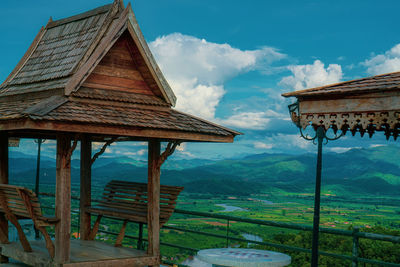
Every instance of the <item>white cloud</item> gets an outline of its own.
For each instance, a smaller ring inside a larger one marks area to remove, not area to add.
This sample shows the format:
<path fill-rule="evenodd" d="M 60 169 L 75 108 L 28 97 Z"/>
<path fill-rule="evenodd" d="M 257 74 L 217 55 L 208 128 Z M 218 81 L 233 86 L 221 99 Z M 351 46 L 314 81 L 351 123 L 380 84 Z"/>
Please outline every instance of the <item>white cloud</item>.
<path fill-rule="evenodd" d="M 400 44 L 397 44 L 389 50 L 384 53 L 385 54 L 380 54 L 373 56 L 369 59 L 366 60 L 361 64 L 367 67 L 367 72 L 372 75 L 376 75 L 386 73 L 398 71 L 400 71 Z"/>
<path fill-rule="evenodd" d="M 273 144 L 260 142 L 256 141 L 258 142 L 254 142 L 254 148 L 259 149 L 270 149 L 274 147 L 274 145 Z"/>
<path fill-rule="evenodd" d="M 336 64 L 330 64 L 326 69 L 324 63 L 319 60 L 315 60 L 313 64 L 299 65 L 291 65 L 287 67 L 291 71 L 293 75 L 285 77 L 281 80 L 279 84 L 285 86 L 298 90 L 316 87 L 339 82 L 341 80 L 343 75 L 342 70 L 340 65 Z"/>
<path fill-rule="evenodd" d="M 236 127 L 244 129 L 249 129 L 260 130 L 265 128 L 270 120 L 270 119 L 266 117 L 266 113 L 264 112 L 243 112 L 241 113 L 235 114 L 226 119 L 222 120 L 220 120 L 221 123 L 228 126 Z"/>
<path fill-rule="evenodd" d="M 380 147 L 384 147 L 388 145 L 380 144 L 372 144 L 368 147 L 373 148 Z"/>
<path fill-rule="evenodd" d="M 269 109 L 261 112 L 239 112 L 225 119 L 219 119 L 216 121 L 226 126 L 237 127 L 243 129 L 262 130 L 267 128 L 269 123 L 271 119 L 275 119 L 279 118 L 282 119 L 286 119 L 283 114 L 281 114 L 273 110 Z"/>
<path fill-rule="evenodd" d="M 198 116 L 213 120 L 215 116 L 215 111 L 221 99 L 225 95 L 224 83 L 228 80 L 240 74 L 248 71 L 257 69 L 261 71 L 265 71 L 271 63 L 285 57 L 285 55 L 278 52 L 275 48 L 265 47 L 254 50 L 242 50 L 232 47 L 228 44 L 219 44 L 205 41 L 206 40 L 178 33 L 175 33 L 160 37 L 150 43 L 150 47 L 159 65 L 178 98 L 176 108 Z"/>
<path fill-rule="evenodd" d="M 191 153 L 188 151 L 187 152 L 187 148 L 186 143 L 181 143 L 180 145 L 176 147 L 176 152 L 174 153 L 180 154 L 180 155 L 185 157 L 185 158 L 189 157 L 190 158 L 194 158 L 195 156 Z"/>
<path fill-rule="evenodd" d="M 139 149 L 141 150 L 137 151 L 137 155 L 140 155 L 141 156 L 146 154 L 147 152 L 147 150 L 145 149 Z"/>
<path fill-rule="evenodd" d="M 316 146 L 312 144 L 314 143 L 312 141 L 308 141 L 303 138 L 298 134 L 283 134 L 280 133 L 267 137 L 263 140 L 264 143 L 273 144 L 274 144 L 273 148 L 273 152 L 292 151 L 312 152 L 312 153 L 316 152 Z"/>
<path fill-rule="evenodd" d="M 185 151 L 186 149 L 186 143 L 182 143 L 180 144 L 176 147 L 176 151 Z"/>
<path fill-rule="evenodd" d="M 330 152 L 341 153 L 343 153 L 348 151 L 354 148 L 352 147 L 329 147 L 331 148 L 327 148 Z"/>

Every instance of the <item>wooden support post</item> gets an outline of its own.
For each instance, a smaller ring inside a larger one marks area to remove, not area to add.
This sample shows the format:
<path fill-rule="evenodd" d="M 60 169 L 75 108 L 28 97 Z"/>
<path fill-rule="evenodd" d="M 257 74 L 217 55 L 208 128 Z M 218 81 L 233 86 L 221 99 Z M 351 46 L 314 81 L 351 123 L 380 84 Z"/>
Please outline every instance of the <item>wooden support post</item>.
<path fill-rule="evenodd" d="M 55 231 L 55 261 L 58 263 L 64 263 L 69 261 L 70 253 L 70 236 L 71 214 L 71 169 L 70 165 L 71 161 L 71 138 L 66 135 L 57 135 L 57 148 L 56 191 L 56 206 L 55 210 L 56 216 L 60 221 L 56 224 Z"/>
<path fill-rule="evenodd" d="M 128 220 L 124 220 L 123 224 L 118 235 L 114 246 L 117 247 L 121 247 L 122 245 L 123 239 L 125 235 L 126 227 Z"/>
<path fill-rule="evenodd" d="M 8 141 L 8 137 L 7 133 L 1 132 L 0 135 L 0 183 L 7 184 L 8 184 L 9 174 L 9 168 Z M 3 214 L 0 217 L 0 227 L 3 231 L 5 236 L 8 236 L 8 222 Z M 0 255 L 0 263 L 4 263 L 8 262 L 8 258 L 4 256 Z"/>
<path fill-rule="evenodd" d="M 91 160 L 92 146 L 91 141 L 89 136 L 85 135 L 81 140 L 81 154 L 80 161 L 81 165 L 80 170 L 80 238 L 84 240 L 88 240 L 91 229 L 91 217 L 89 213 L 85 212 L 85 208 L 91 205 Z"/>
<path fill-rule="evenodd" d="M 159 218 L 160 208 L 160 166 L 159 162 L 160 156 L 160 141 L 156 140 L 150 140 L 148 147 L 148 209 L 147 213 L 148 225 L 148 249 L 147 251 L 149 255 L 160 257 L 160 242 L 159 238 L 160 228 Z M 152 266 L 159 266 L 160 261 L 158 264 Z"/>

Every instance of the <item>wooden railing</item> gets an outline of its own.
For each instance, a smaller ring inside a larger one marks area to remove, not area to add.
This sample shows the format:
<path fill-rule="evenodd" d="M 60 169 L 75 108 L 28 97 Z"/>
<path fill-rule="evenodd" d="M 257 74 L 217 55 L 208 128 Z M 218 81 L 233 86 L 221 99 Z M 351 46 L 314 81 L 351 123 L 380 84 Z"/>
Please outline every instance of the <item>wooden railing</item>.
<path fill-rule="evenodd" d="M 212 237 L 224 239 L 227 247 L 231 241 L 250 243 L 276 248 L 281 250 L 311 254 L 311 249 L 263 241 L 249 240 L 232 236 L 230 236 L 230 224 L 232 221 L 265 226 L 275 227 L 292 230 L 307 231 L 311 232 L 313 228 L 309 225 L 297 224 L 255 219 L 204 212 L 175 209 L 174 213 L 189 216 L 194 216 L 203 218 L 220 219 L 226 221 L 226 234 L 224 235 L 195 230 L 188 228 L 164 225 L 161 229 L 166 229 L 198 234 L 207 237 Z M 400 236 L 396 236 L 364 232 L 360 232 L 356 226 L 353 230 L 346 230 L 331 228 L 320 228 L 321 233 L 343 236 L 352 237 L 352 248 L 351 255 L 338 254 L 324 251 L 319 251 L 319 255 L 325 256 L 347 261 L 351 263 L 352 267 L 357 267 L 359 263 L 363 263 L 372 264 L 377 266 L 400 267 L 400 263 L 394 263 L 364 258 L 359 256 L 359 239 L 365 239 L 390 242 L 396 244 L 400 244 Z M 188 247 L 176 244 L 162 242 L 162 239 L 160 245 L 171 247 L 192 252 L 197 252 L 199 248 Z M 109 235 L 118 235 L 118 233 L 104 230 L 98 231 Z M 138 236 L 127 235 L 124 237 L 134 240 L 138 240 Z M 54 197 L 54 194 L 42 193 L 39 195 Z M 50 209 L 55 209 L 52 207 L 43 207 L 41 208 Z M 79 212 L 76 211 L 72 213 L 79 216 Z M 73 200 L 80 200 L 76 197 L 72 197 Z M 143 238 L 143 242 L 147 242 L 147 238 Z M 72 225 L 79 229 L 79 225 Z M 180 264 L 177 266 L 185 266 Z M 118 220 L 114 218 L 109 219 Z M 91 201 L 96 202 L 96 200 Z"/>

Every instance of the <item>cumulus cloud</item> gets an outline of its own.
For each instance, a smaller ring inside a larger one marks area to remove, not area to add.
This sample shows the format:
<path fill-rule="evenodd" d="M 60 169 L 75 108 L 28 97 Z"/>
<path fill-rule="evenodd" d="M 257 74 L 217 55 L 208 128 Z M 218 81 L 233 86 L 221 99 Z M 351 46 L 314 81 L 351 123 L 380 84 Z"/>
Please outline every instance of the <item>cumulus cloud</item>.
<path fill-rule="evenodd" d="M 344 153 L 352 149 L 357 149 L 361 147 L 329 147 L 331 148 L 327 148 L 330 152 L 339 153 Z"/>
<path fill-rule="evenodd" d="M 373 56 L 369 59 L 366 60 L 361 64 L 367 67 L 367 72 L 372 75 L 376 75 L 386 73 L 398 71 L 400 70 L 400 44 L 397 44 L 389 50 L 384 53 L 385 54 L 380 54 Z"/>
<path fill-rule="evenodd" d="M 324 63 L 319 60 L 315 60 L 313 64 L 299 65 L 291 65 L 287 67 L 292 73 L 293 75 L 285 77 L 281 80 L 279 84 L 285 86 L 298 90 L 316 87 L 339 82 L 342 78 L 343 75 L 342 70 L 340 65 L 336 64 L 330 64 L 325 68 Z"/>
<path fill-rule="evenodd" d="M 178 154 L 178 156 L 184 156 L 185 158 L 190 157 L 188 158 L 193 158 L 195 157 L 191 152 L 187 151 L 187 147 L 186 143 L 182 143 L 176 147 L 176 152 L 174 152 Z"/>
<path fill-rule="evenodd" d="M 217 122 L 228 126 L 235 127 L 243 129 L 262 130 L 266 128 L 271 120 L 279 118 L 284 119 L 283 115 L 273 110 L 269 109 L 268 110 L 259 112 L 239 112 L 225 119 L 218 119 Z"/>
<path fill-rule="evenodd" d="M 259 149 L 270 149 L 274 147 L 274 145 L 269 143 L 265 143 L 257 141 L 258 142 L 254 142 L 254 148 Z"/>
<path fill-rule="evenodd" d="M 315 151 L 314 147 L 316 147 L 311 143 L 313 142 L 308 141 L 303 138 L 298 134 L 283 134 L 279 133 L 266 137 L 262 140 L 257 141 L 257 143 L 260 147 L 263 142 L 267 147 L 270 143 L 271 145 L 270 149 L 274 149 L 274 152 L 289 151 L 297 150 L 310 151 Z M 256 145 L 255 142 L 254 145 Z"/>
<path fill-rule="evenodd" d="M 224 83 L 228 80 L 242 73 L 257 69 L 264 72 L 268 65 L 275 61 L 282 59 L 286 55 L 279 53 L 276 49 L 269 47 L 264 47 L 260 49 L 252 50 L 241 50 L 233 47 L 228 44 L 220 44 L 211 42 L 191 36 L 175 33 L 160 37 L 149 44 L 152 51 L 159 65 L 178 98 L 176 108 L 205 118 L 214 120 L 216 108 L 226 92 L 224 88 Z"/>

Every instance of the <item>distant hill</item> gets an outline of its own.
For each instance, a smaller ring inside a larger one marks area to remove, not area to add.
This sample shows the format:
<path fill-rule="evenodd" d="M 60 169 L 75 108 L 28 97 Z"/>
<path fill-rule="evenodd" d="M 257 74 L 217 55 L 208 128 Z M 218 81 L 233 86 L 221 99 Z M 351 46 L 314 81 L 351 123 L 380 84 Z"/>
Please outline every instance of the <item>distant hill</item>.
<path fill-rule="evenodd" d="M 231 159 L 216 161 L 199 159 L 191 160 L 168 160 L 163 167 L 161 181 L 164 184 L 181 185 L 185 186 L 185 192 L 236 195 L 247 195 L 273 189 L 284 190 L 290 192 L 313 192 L 314 189 L 316 154 L 291 155 L 279 154 L 257 154 L 238 159 Z M 341 154 L 333 153 L 325 153 L 323 157 L 323 190 L 329 190 L 338 195 L 355 193 L 381 195 L 397 195 L 400 190 L 400 148 L 393 146 L 383 146 L 365 149 L 353 149 Z M 93 166 L 92 174 L 94 183 L 101 185 L 112 179 L 122 179 L 136 181 L 146 181 L 147 173 L 146 161 L 136 161 L 126 157 L 118 157 L 116 158 L 99 158 Z M 30 156 L 19 153 L 13 155 L 10 161 L 10 177 L 18 182 L 33 182 L 35 176 L 36 160 Z M 55 159 L 43 158 L 41 162 L 41 183 L 55 183 Z M 74 160 L 72 164 L 72 183 L 79 183 L 79 160 Z"/>

